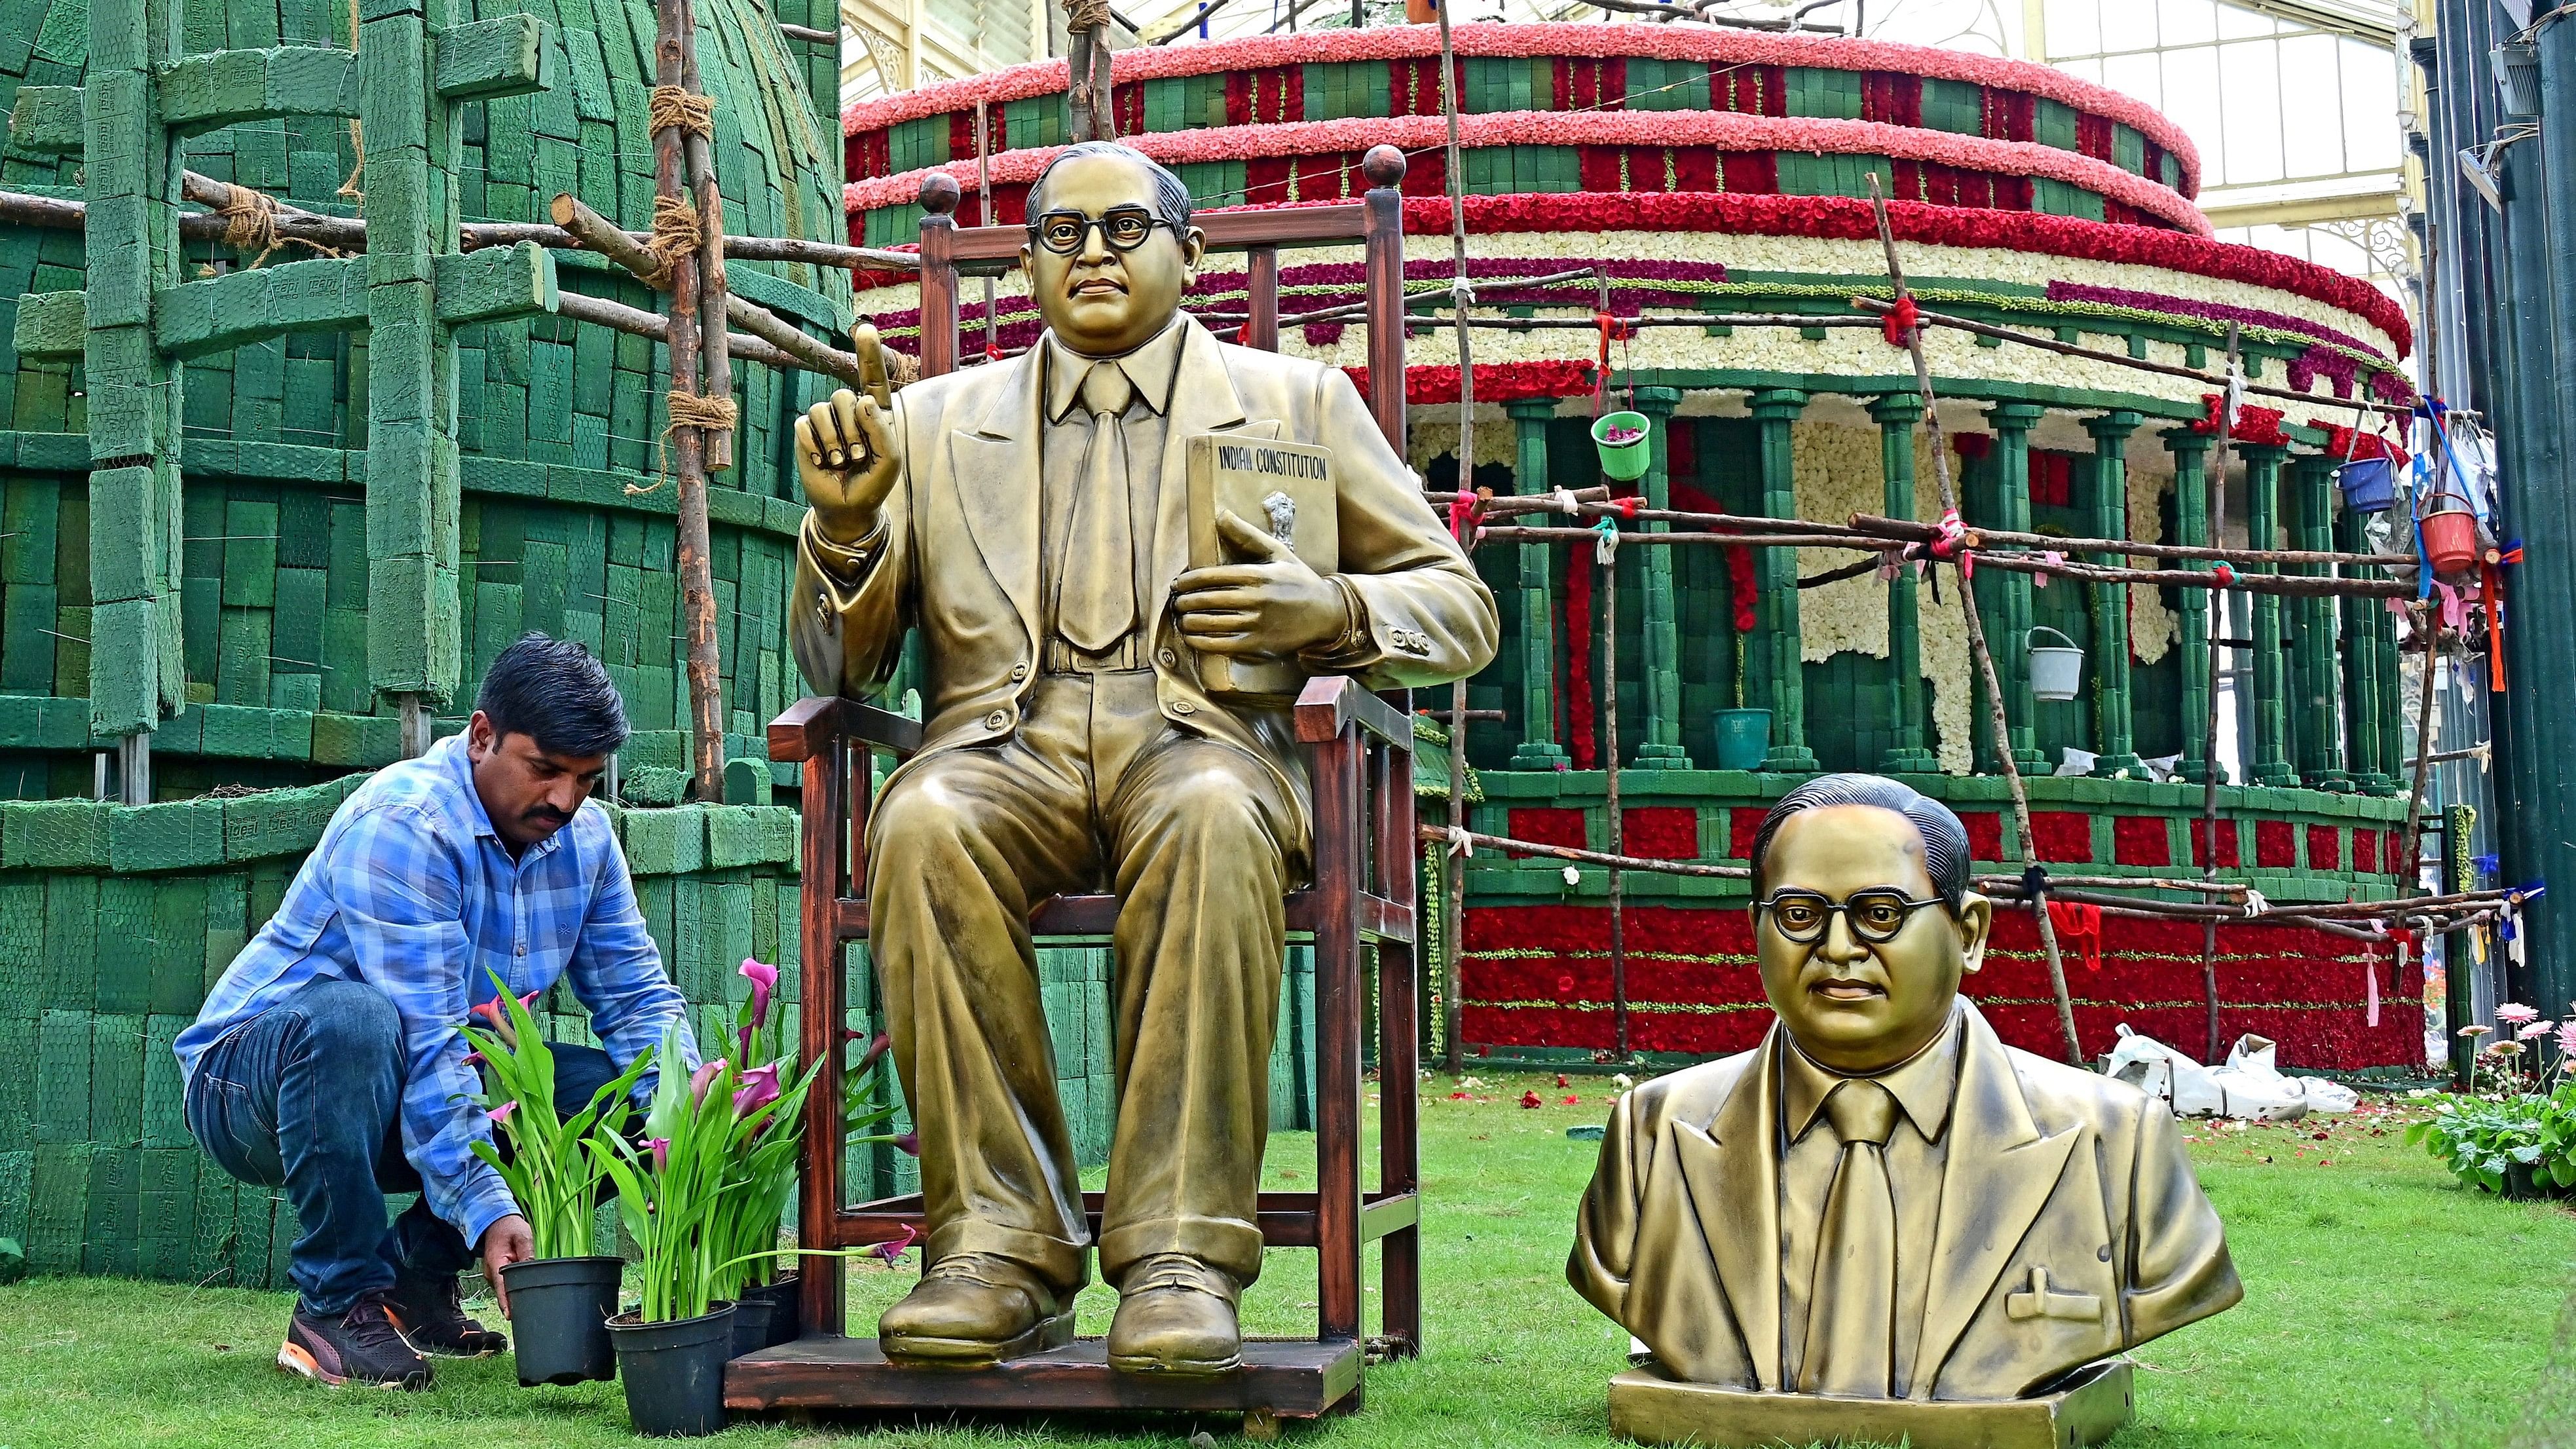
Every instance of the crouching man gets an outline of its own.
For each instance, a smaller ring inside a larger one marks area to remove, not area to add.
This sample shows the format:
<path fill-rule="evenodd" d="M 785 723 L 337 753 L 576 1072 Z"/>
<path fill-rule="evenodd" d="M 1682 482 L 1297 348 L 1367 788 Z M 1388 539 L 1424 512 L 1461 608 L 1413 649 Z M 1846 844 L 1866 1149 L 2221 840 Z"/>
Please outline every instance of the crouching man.
<path fill-rule="evenodd" d="M 678 1021 L 687 1042 L 683 1005 L 642 922 L 623 856 L 604 812 L 583 808 L 629 731 L 622 703 L 603 666 L 580 645 L 530 633 L 503 651 L 486 675 L 467 732 L 376 774 L 343 802 L 272 918 L 234 961 L 177 1043 L 189 1130 L 218 1165 L 243 1182 L 286 1189 L 300 1224 L 290 1261 L 298 1299 L 278 1361 L 282 1368 L 327 1383 L 425 1389 L 433 1376 L 424 1354 L 477 1358 L 507 1346 L 461 1309 L 457 1274 L 477 1256 L 497 1292 L 502 1266 L 532 1256 L 531 1228 L 498 1173 L 470 1150 L 491 1135 L 458 1026 L 495 995 L 494 974 L 523 997 L 568 977 L 605 1049 L 555 1045 L 557 1107 L 570 1114 Z M 419 1200 L 388 1227 L 385 1192 L 419 1191 Z"/>

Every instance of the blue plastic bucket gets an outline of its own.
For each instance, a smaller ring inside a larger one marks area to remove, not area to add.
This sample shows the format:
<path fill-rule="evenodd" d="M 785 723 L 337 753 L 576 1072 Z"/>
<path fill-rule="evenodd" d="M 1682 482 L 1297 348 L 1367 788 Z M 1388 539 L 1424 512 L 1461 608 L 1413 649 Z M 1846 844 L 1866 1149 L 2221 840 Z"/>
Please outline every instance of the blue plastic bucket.
<path fill-rule="evenodd" d="M 2354 459 L 2340 465 L 2334 471 L 2336 482 L 2342 493 L 2346 510 L 2357 513 L 2385 512 L 2393 506 L 2395 492 L 2393 464 L 2386 458 Z"/>
<path fill-rule="evenodd" d="M 1718 711 L 1715 716 L 1716 763 L 1720 770 L 1757 771 L 1769 753 L 1772 713 L 1768 708 L 1740 708 Z"/>

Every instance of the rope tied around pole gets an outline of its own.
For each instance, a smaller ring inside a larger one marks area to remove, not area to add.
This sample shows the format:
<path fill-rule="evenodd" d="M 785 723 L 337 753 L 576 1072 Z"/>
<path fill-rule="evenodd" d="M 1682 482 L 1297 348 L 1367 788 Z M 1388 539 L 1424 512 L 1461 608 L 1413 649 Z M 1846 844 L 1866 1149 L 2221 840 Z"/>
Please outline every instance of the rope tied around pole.
<path fill-rule="evenodd" d="M 711 430 L 733 429 L 738 423 L 738 406 L 732 398 L 673 390 L 667 394 L 668 421 L 664 433 L 683 427 Z"/>
<path fill-rule="evenodd" d="M 657 290 L 670 291 L 675 266 L 681 261 L 693 257 L 703 245 L 704 237 L 698 212 L 686 198 L 681 196 L 659 196 L 655 201 L 650 234 L 643 247 L 653 260 L 654 267 L 641 279 Z"/>
<path fill-rule="evenodd" d="M 299 237 L 281 235 L 277 227 L 283 207 L 274 197 L 238 183 L 226 183 L 225 198 L 213 213 L 225 221 L 222 244 L 240 253 L 251 254 L 247 267 L 256 270 L 281 246 L 290 243 L 305 247 L 327 258 L 344 255 L 337 247 Z"/>
<path fill-rule="evenodd" d="M 678 85 L 656 85 L 649 90 L 648 127 L 655 131 L 674 129 L 708 139 L 715 137 L 712 119 L 714 102 L 712 97 L 693 93 Z"/>

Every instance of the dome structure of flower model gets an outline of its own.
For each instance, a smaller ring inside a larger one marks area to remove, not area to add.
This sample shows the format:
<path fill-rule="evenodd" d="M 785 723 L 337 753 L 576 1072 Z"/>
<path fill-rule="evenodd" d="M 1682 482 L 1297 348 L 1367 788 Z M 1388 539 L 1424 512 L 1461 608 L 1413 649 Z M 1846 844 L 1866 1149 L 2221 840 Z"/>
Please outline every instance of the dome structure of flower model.
<path fill-rule="evenodd" d="M 2265 398 L 2239 420 L 2225 516 L 2229 545 L 2364 548 L 2362 519 L 2338 509 L 2330 470 L 2412 402 L 2405 312 L 2368 283 L 2282 255 L 2215 241 L 2195 204 L 2201 162 L 2178 125 L 2134 100 L 2043 66 L 1892 44 L 1663 24 L 1462 24 L 1454 32 L 1470 277 L 1477 317 L 1531 322 L 1474 331 L 1474 484 L 1504 495 L 1600 486 L 1591 420 L 1616 408 L 1650 419 L 1652 464 L 1629 492 L 1653 507 L 1841 522 L 1856 513 L 1936 517 L 1935 475 L 1910 362 L 1852 304 L 1893 295 L 1869 197 L 1878 177 L 1909 280 L 1922 307 L 2097 355 L 2075 356 L 1943 326 L 1923 338 L 1969 523 L 2078 538 L 2204 543 L 2213 387 L 2233 327 L 2249 379 L 2308 399 Z M 2376 600 L 2263 597 L 2098 585 L 1989 570 L 1974 579 L 2011 714 L 2005 740 L 1986 728 L 1957 603 L 1904 575 L 1833 577 L 1848 552 L 1682 546 L 1621 551 L 1615 668 L 1624 853 L 1741 864 L 1767 800 L 1818 768 L 1904 773 L 1962 814 L 1981 871 L 2029 856 L 2063 872 L 2154 877 L 2193 873 L 2205 858 L 2273 900 L 2387 898 L 2402 888 L 2395 626 Z M 1117 54 L 1111 108 L 1120 137 L 1177 171 L 1202 207 L 1299 205 L 1356 198 L 1367 147 L 1406 151 L 1406 275 L 1446 305 L 1452 262 L 1438 31 L 1403 25 L 1130 50 Z M 1471 686 L 1468 754 L 1481 787 L 1475 830 L 1598 851 L 1613 841 L 1603 782 L 1606 579 L 1589 546 L 1487 543 L 1475 557 L 1505 608 L 1503 653 Z M 959 181 L 962 223 L 1022 221 L 1029 183 L 1067 136 L 1066 68 L 1057 62 L 1016 67 L 862 104 L 843 113 L 850 237 L 877 246 L 912 244 L 930 171 Z M 1479 853 L 1467 869 L 1462 1040 L 1507 1056 L 1563 1061 L 1618 1050 L 1601 872 Z M 2356 1068 L 2421 1058 L 2414 1014 L 2421 970 L 2348 938 L 2270 924 L 2224 927 L 2217 968 L 2226 1031 L 2272 1035 L 2294 1065 Z M 1685 1057 L 1749 1046 L 1765 1023 L 1739 881 L 1627 876 L 1626 1048 Z M 2109 918 L 2074 976 L 2075 1017 L 2087 1052 L 2107 1051 L 2117 1022 L 2183 1043 L 2203 1039 L 2198 923 Z M 1409 454 L 1435 490 L 1457 482 L 1459 359 L 1447 312 L 1420 305 L 1408 345 Z M 1315 314 L 1361 298 L 1356 254 L 1281 254 L 1282 350 L 1359 370 L 1364 330 Z M 2062 1050 L 2031 915 L 2009 910 L 1973 994 L 2016 1045 Z M 2253 681 L 2215 839 L 2198 822 L 2211 629 Z M 1040 326 L 1016 273 L 962 293 L 961 357 L 1027 347 Z M 1230 336 L 1247 299 L 1241 258 L 1215 256 L 1186 304 Z M 880 274 L 857 298 L 895 347 L 918 347 L 916 289 Z M 2074 698 L 2034 692 L 2030 648 L 2061 642 L 2086 656 Z M 2033 840 L 2013 843 L 2002 749 L 2031 777 Z"/>

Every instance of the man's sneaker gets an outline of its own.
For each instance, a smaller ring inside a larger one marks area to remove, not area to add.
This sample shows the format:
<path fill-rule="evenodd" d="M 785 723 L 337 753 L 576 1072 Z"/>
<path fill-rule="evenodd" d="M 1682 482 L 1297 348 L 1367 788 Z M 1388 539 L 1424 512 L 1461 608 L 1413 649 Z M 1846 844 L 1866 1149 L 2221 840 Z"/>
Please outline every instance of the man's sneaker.
<path fill-rule="evenodd" d="M 280 1368 L 329 1385 L 359 1385 L 420 1392 L 432 1385 L 432 1367 L 406 1340 L 388 1309 L 386 1293 L 369 1294 L 337 1318 L 308 1314 L 299 1304 L 277 1359 Z"/>
<path fill-rule="evenodd" d="M 460 1285 L 454 1274 L 435 1277 L 398 1279 L 387 1300 L 404 1338 L 422 1354 L 461 1358 L 484 1358 L 507 1349 L 509 1343 L 503 1334 L 486 1328 L 462 1310 Z"/>

